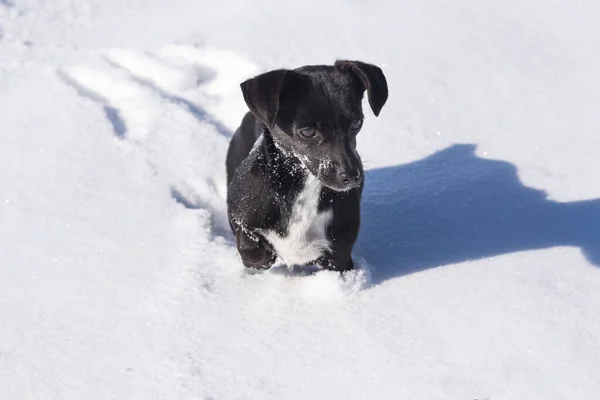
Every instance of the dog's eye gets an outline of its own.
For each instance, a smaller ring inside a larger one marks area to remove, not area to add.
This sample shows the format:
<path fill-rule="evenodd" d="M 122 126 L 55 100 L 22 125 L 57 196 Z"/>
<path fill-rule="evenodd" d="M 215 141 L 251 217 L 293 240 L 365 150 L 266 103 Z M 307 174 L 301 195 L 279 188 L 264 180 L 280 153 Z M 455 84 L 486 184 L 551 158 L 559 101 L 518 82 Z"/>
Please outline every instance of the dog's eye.
<path fill-rule="evenodd" d="M 307 139 L 313 138 L 316 134 L 316 129 L 312 127 L 308 127 L 301 129 L 299 132 L 301 136 Z"/>
<path fill-rule="evenodd" d="M 352 121 L 352 123 L 350 125 L 350 130 L 355 131 L 359 130 L 362 126 L 363 122 L 363 120 L 358 120 L 359 119 Z"/>

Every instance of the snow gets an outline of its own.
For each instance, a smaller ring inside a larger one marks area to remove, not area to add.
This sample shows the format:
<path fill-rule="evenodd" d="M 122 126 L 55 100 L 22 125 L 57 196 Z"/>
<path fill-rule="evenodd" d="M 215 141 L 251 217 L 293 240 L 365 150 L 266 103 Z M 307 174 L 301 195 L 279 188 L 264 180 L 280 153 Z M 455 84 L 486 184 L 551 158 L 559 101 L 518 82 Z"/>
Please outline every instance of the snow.
<path fill-rule="evenodd" d="M 600 389 L 600 181 L 595 177 L 600 167 L 597 105 L 600 101 L 598 3 L 590 1 L 490 0 L 360 2 L 343 0 L 297 6 L 277 1 L 223 1 L 208 5 L 189 0 L 160 1 L 0 0 L 0 399 L 297 399 L 301 398 L 528 399 L 596 399 Z M 367 169 L 360 238 L 354 252 L 360 268 L 344 277 L 332 272 L 275 267 L 264 273 L 247 273 L 238 259 L 226 219 L 224 158 L 229 138 L 246 110 L 238 86 L 245 78 L 269 69 L 333 62 L 336 58 L 357 59 L 381 65 L 389 81 L 390 99 L 376 119 L 365 105 L 365 125 L 359 136 L 359 151 Z"/>

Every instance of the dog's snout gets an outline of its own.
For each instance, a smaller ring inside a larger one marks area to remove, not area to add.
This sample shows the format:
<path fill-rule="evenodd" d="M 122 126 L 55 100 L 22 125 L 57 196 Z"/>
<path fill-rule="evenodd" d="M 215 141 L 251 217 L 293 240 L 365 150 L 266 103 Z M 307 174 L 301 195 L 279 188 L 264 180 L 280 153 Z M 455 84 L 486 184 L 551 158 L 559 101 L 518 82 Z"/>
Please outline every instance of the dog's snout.
<path fill-rule="evenodd" d="M 362 173 L 361 162 L 353 148 L 348 144 L 344 145 L 333 159 L 331 165 L 333 173 L 331 177 L 336 186 L 340 188 L 339 190 L 348 190 L 359 186 L 362 181 Z"/>
<path fill-rule="evenodd" d="M 355 185 L 359 183 L 361 178 L 361 174 L 360 170 L 356 169 L 344 169 L 338 171 L 338 175 L 340 182 L 344 185 L 351 186 Z"/>

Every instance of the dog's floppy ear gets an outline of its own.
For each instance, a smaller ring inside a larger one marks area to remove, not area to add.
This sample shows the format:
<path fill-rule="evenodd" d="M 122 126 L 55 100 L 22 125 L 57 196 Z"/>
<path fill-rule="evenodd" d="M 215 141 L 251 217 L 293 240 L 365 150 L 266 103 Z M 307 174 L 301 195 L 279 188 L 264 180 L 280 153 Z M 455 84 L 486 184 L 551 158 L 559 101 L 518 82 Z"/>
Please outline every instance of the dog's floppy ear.
<path fill-rule="evenodd" d="M 348 71 L 354 73 L 362 82 L 366 91 L 367 89 L 369 103 L 374 114 L 378 116 L 388 97 L 388 88 L 386 79 L 381 69 L 374 65 L 357 61 L 337 60 L 334 65 L 339 71 Z"/>
<path fill-rule="evenodd" d="M 278 112 L 281 93 L 287 76 L 293 71 L 283 69 L 279 69 L 264 73 L 253 78 L 247 80 L 240 85 L 245 102 L 252 113 L 264 124 L 269 128 L 273 127 Z"/>

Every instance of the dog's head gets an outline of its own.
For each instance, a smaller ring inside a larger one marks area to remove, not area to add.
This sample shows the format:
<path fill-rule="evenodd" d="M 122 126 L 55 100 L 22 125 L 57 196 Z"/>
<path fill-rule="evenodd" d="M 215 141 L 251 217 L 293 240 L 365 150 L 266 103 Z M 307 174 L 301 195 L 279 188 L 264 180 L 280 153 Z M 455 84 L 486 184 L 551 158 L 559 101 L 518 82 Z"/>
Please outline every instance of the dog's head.
<path fill-rule="evenodd" d="M 323 185 L 337 191 L 345 191 L 361 185 L 363 177 L 362 163 L 356 151 L 356 137 L 363 124 L 362 99 L 366 89 L 372 112 L 377 116 L 387 100 L 388 94 L 387 82 L 383 73 L 379 67 L 357 61 L 345 61 L 337 60 L 333 66 L 307 66 L 292 70 L 276 70 L 265 73 L 241 83 L 241 87 L 245 101 L 251 111 L 270 131 L 277 145 L 282 149 L 298 157 L 313 175 L 317 176 Z"/>

